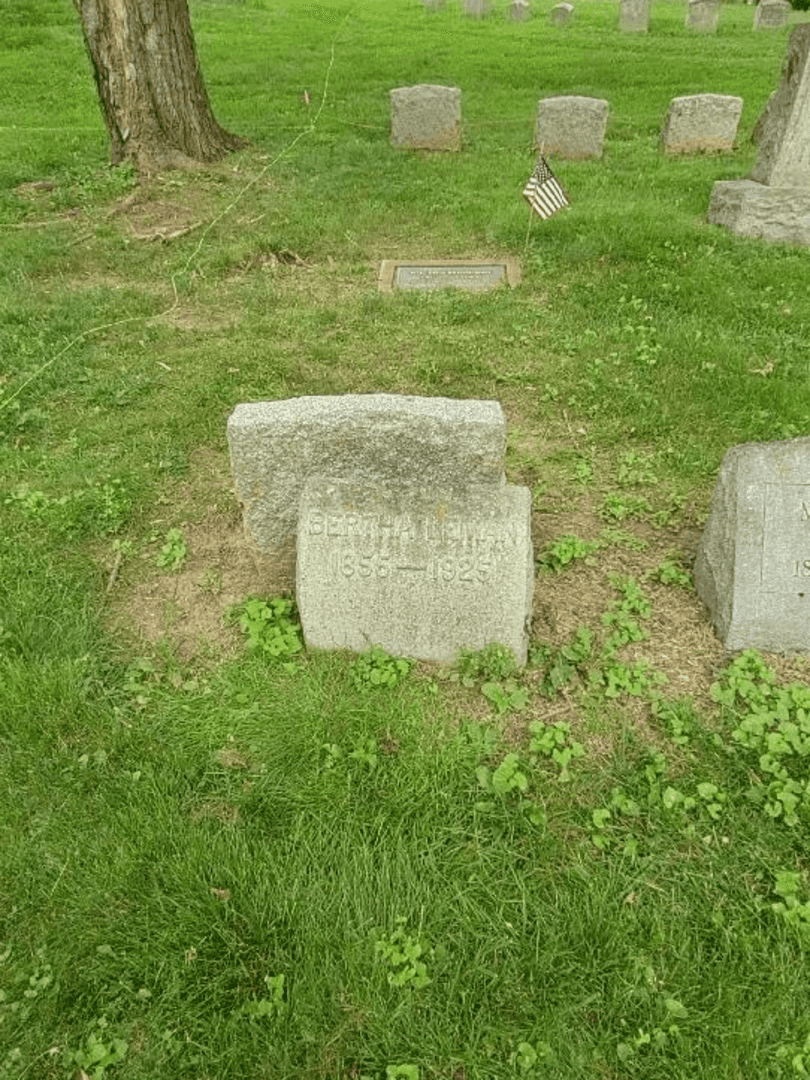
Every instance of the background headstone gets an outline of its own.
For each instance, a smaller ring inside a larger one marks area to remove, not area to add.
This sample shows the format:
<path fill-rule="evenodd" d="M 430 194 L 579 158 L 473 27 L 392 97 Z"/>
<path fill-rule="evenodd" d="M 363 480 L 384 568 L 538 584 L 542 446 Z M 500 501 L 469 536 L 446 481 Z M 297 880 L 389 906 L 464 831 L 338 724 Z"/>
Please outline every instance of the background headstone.
<path fill-rule="evenodd" d="M 508 10 L 509 18 L 513 21 L 525 21 L 529 19 L 530 15 L 530 5 L 528 0 L 513 0 Z"/>
<path fill-rule="evenodd" d="M 810 652 L 810 437 L 781 442 L 741 444 L 728 451 L 722 464 L 694 567 L 695 590 L 709 609 L 718 636 L 729 651 L 753 648 L 774 652 Z"/>
<path fill-rule="evenodd" d="M 619 30 L 623 32 L 647 32 L 649 25 L 649 0 L 620 0 Z"/>
<path fill-rule="evenodd" d="M 720 8 L 720 0 L 688 0 L 685 25 L 688 29 L 702 33 L 716 33 Z"/>
<path fill-rule="evenodd" d="M 780 86 L 768 103 L 755 129 L 755 138 L 759 147 L 758 159 L 749 179 L 717 182 L 713 188 L 708 217 L 710 222 L 722 225 L 741 235 L 761 238 L 771 241 L 810 245 L 810 24 L 805 23 L 794 28 L 789 39 L 787 59 Z"/>
<path fill-rule="evenodd" d="M 488 0 L 464 0 L 464 12 L 468 17 L 481 18 L 488 14 L 489 6 Z"/>
<path fill-rule="evenodd" d="M 608 104 L 606 100 L 581 96 L 556 96 L 539 101 L 535 140 L 536 147 L 546 154 L 575 159 L 601 156 L 607 122 Z"/>
<path fill-rule="evenodd" d="M 672 99 L 662 134 L 663 149 L 669 153 L 688 153 L 732 150 L 743 105 L 742 98 L 728 95 L 702 94 Z"/>
<path fill-rule="evenodd" d="M 308 477 L 317 474 L 352 475 L 382 483 L 414 478 L 439 490 L 481 483 L 494 488 L 505 484 L 504 461 L 507 422 L 499 402 L 377 394 L 309 397 L 237 405 L 228 418 L 227 431 L 236 494 L 242 506 L 246 540 L 267 591 L 289 590 L 294 586 L 296 525 L 301 492 Z"/>
<path fill-rule="evenodd" d="M 561 2 L 554 6 L 550 13 L 550 20 L 553 25 L 561 27 L 566 25 L 571 21 L 574 12 L 574 8 L 573 4 L 566 2 Z"/>
<path fill-rule="evenodd" d="M 428 10 L 440 10 L 444 8 L 447 0 L 423 0 L 425 8 Z"/>
<path fill-rule="evenodd" d="M 755 12 L 754 21 L 754 29 L 776 29 L 785 25 L 792 8 L 788 0 L 760 0 Z"/>
<path fill-rule="evenodd" d="M 456 660 L 459 649 L 479 650 L 496 641 L 511 648 L 521 666 L 526 660 L 534 578 L 531 532 L 531 494 L 526 487 L 472 485 L 463 489 L 445 490 L 324 477 L 311 479 L 304 488 L 300 505 L 297 552 L 296 599 L 307 646 L 322 648 L 347 648 L 358 652 L 378 644 L 391 654 L 444 662 Z"/>
<path fill-rule="evenodd" d="M 392 144 L 398 148 L 455 151 L 461 150 L 461 91 L 457 88 L 424 84 L 391 90 L 392 119 L 391 132 Z"/>

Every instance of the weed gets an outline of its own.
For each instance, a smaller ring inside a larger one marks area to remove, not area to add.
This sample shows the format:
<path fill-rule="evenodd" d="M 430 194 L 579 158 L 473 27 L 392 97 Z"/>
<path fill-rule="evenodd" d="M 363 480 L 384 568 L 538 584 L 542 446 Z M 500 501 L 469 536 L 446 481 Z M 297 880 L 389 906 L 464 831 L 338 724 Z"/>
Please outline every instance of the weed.
<path fill-rule="evenodd" d="M 628 530 L 610 527 L 604 527 L 599 534 L 599 542 L 601 547 L 619 547 L 638 552 L 646 551 L 649 547 L 649 543 Z"/>
<path fill-rule="evenodd" d="M 107 1070 L 125 1058 L 129 1048 L 127 1042 L 108 1030 L 107 1018 L 103 1016 L 94 1021 L 81 1047 L 76 1050 L 66 1048 L 61 1059 L 66 1068 L 77 1066 L 92 1080 L 104 1080 Z"/>
<path fill-rule="evenodd" d="M 600 546 L 599 541 L 586 541 L 572 534 L 567 534 L 550 543 L 538 559 L 538 567 L 549 572 L 558 573 L 573 562 L 577 560 L 587 560 Z"/>
<path fill-rule="evenodd" d="M 657 568 L 649 570 L 645 575 L 646 580 L 654 580 L 666 585 L 671 585 L 687 589 L 692 589 L 692 577 L 679 566 L 676 560 L 670 557 L 662 561 Z"/>
<path fill-rule="evenodd" d="M 558 722 L 548 725 L 536 721 L 529 725 L 533 736 L 529 746 L 530 752 L 551 759 L 560 769 L 558 779 L 560 783 L 570 782 L 571 778 L 569 767 L 572 760 L 583 757 L 585 753 L 583 744 L 570 738 L 570 725 L 564 722 Z"/>
<path fill-rule="evenodd" d="M 351 676 L 353 685 L 359 690 L 386 688 L 390 689 L 400 684 L 411 669 L 412 662 L 408 659 L 391 656 L 379 646 L 372 646 L 369 650 L 359 655 L 354 663 Z"/>
<path fill-rule="evenodd" d="M 532 763 L 523 761 L 517 752 L 509 752 L 494 770 L 483 764 L 476 769 L 476 776 L 479 786 L 490 798 L 476 803 L 474 808 L 481 813 L 491 813 L 499 804 L 502 808 L 514 803 L 533 825 L 540 826 L 546 824 L 546 814 L 535 800 L 526 797 L 530 786 L 529 774 Z"/>
<path fill-rule="evenodd" d="M 235 618 L 248 639 L 248 647 L 251 651 L 273 659 L 287 660 L 302 650 L 303 646 L 300 629 L 295 619 L 296 612 L 294 602 L 285 598 L 274 598 L 269 600 L 251 598 L 231 609 L 230 618 Z"/>
<path fill-rule="evenodd" d="M 810 784 L 807 780 L 805 763 L 810 750 L 810 687 L 797 683 L 783 687 L 777 686 L 775 673 L 755 650 L 746 650 L 732 661 L 719 681 L 711 685 L 712 698 L 723 706 L 726 717 L 734 722 L 730 738 L 751 779 L 747 794 L 752 803 L 760 806 L 769 817 L 783 820 L 789 826 L 795 826 L 810 813 Z"/>
<path fill-rule="evenodd" d="M 424 957 L 430 951 L 425 943 L 406 931 L 407 918 L 399 915 L 396 919 L 396 927 L 390 936 L 380 934 L 375 943 L 375 953 L 379 955 L 388 967 L 387 980 L 390 987 L 422 989 L 431 983 Z"/>
<path fill-rule="evenodd" d="M 287 1004 L 284 999 L 284 991 L 285 977 L 283 973 L 275 976 L 266 975 L 264 981 L 269 993 L 264 996 L 253 998 L 242 1006 L 241 1012 L 252 1021 L 262 1019 L 278 1019 L 286 1012 Z"/>
<path fill-rule="evenodd" d="M 587 627 L 580 627 L 569 644 L 558 651 L 546 646 L 533 646 L 530 655 L 530 660 L 533 666 L 542 666 L 544 670 L 539 689 L 543 695 L 553 699 L 559 690 L 576 676 L 585 677 L 587 663 L 591 658 L 593 650 L 593 634 Z"/>
<path fill-rule="evenodd" d="M 509 678 L 517 671 L 517 664 L 514 654 L 510 648 L 499 643 L 492 643 L 478 651 L 460 650 L 456 664 L 462 684 L 466 686 L 473 686 L 476 679 L 481 678 L 493 681 Z"/>
<path fill-rule="evenodd" d="M 507 679 L 503 683 L 491 681 L 482 684 L 481 691 L 484 696 L 495 705 L 498 715 L 502 715 L 514 709 L 519 710 L 525 708 L 528 702 L 528 690 L 513 679 Z"/>
<path fill-rule="evenodd" d="M 603 520 L 620 522 L 630 518 L 642 518 L 652 510 L 649 503 L 644 497 L 612 493 L 606 496 L 599 507 L 598 513 Z"/>
<path fill-rule="evenodd" d="M 156 562 L 159 567 L 168 569 L 173 572 L 178 572 L 184 564 L 189 550 L 183 538 L 182 530 L 178 528 L 170 528 L 166 535 L 165 542 L 156 558 Z"/>
<path fill-rule="evenodd" d="M 410 1064 L 400 1064 L 396 1065 L 386 1065 L 386 1080 L 419 1080 L 419 1073 L 418 1066 Z"/>

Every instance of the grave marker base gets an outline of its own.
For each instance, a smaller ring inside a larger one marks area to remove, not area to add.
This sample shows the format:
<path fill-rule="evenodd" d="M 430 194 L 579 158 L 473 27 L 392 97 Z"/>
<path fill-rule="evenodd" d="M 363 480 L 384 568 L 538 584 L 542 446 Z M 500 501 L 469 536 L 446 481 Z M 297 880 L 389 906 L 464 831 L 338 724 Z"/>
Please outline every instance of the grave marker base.
<path fill-rule="evenodd" d="M 723 225 L 738 235 L 779 242 L 810 246 L 810 190 L 770 186 L 749 180 L 717 181 L 712 191 L 708 217 L 710 223 Z"/>

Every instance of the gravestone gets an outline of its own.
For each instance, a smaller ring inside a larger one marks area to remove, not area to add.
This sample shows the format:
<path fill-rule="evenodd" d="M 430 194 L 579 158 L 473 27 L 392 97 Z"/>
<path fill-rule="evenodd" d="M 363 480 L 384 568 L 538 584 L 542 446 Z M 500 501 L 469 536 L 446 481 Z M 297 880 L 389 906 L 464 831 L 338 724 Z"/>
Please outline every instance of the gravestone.
<path fill-rule="evenodd" d="M 477 485 L 445 490 L 407 483 L 418 476 L 406 467 L 401 470 L 400 483 L 384 484 L 369 479 L 316 477 L 307 482 L 302 493 L 298 525 L 296 599 L 307 646 L 321 648 L 346 648 L 361 652 L 376 644 L 394 655 L 445 662 L 454 661 L 460 649 L 479 650 L 496 641 L 511 648 L 521 666 L 526 660 L 534 574 L 531 534 L 531 495 L 526 487 Z"/>
<path fill-rule="evenodd" d="M 810 652 L 810 437 L 780 442 L 741 444 L 730 449 L 724 458 L 711 502 L 708 520 L 698 550 L 694 571 L 696 591 L 708 608 L 718 636 L 729 651 L 753 648 L 774 652 Z"/>
<path fill-rule="evenodd" d="M 513 0 L 508 10 L 509 18 L 513 21 L 527 21 L 530 16 L 530 5 L 528 0 Z"/>
<path fill-rule="evenodd" d="M 688 0 L 685 25 L 687 29 L 700 33 L 716 33 L 720 8 L 720 0 Z"/>
<path fill-rule="evenodd" d="M 702 94 L 672 99 L 662 134 L 663 149 L 669 153 L 690 153 L 732 150 L 743 105 L 742 98 L 728 95 Z"/>
<path fill-rule="evenodd" d="M 550 18 L 552 25 L 560 27 L 567 25 L 573 19 L 574 8 L 573 4 L 566 2 L 561 2 L 551 9 Z"/>
<path fill-rule="evenodd" d="M 464 12 L 468 17 L 477 18 L 482 18 L 488 13 L 489 7 L 488 0 L 464 0 Z"/>
<path fill-rule="evenodd" d="M 378 278 L 378 291 L 409 290 L 430 291 L 450 287 L 476 292 L 487 291 L 503 284 L 514 288 L 520 281 L 520 269 L 516 259 L 507 258 L 500 260 L 431 260 L 419 262 L 413 261 L 383 260 Z"/>
<path fill-rule="evenodd" d="M 534 145 L 545 154 L 574 159 L 600 157 L 607 123 L 608 104 L 606 100 L 580 96 L 558 96 L 542 99 L 539 103 Z"/>
<path fill-rule="evenodd" d="M 623 32 L 647 32 L 649 25 L 649 0 L 620 0 L 619 30 Z"/>
<path fill-rule="evenodd" d="M 228 418 L 227 431 L 236 494 L 242 506 L 245 536 L 266 592 L 281 591 L 293 588 L 295 571 L 295 541 L 299 502 L 306 479 L 315 474 L 354 475 L 373 483 L 391 483 L 406 474 L 438 490 L 477 484 L 495 488 L 505 484 L 504 464 L 506 420 L 499 402 L 377 394 L 351 395 L 308 397 L 237 405 Z"/>
<path fill-rule="evenodd" d="M 754 21 L 754 29 L 776 29 L 785 25 L 792 8 L 791 4 L 785 0 L 760 0 L 755 12 Z"/>
<path fill-rule="evenodd" d="M 444 9 L 447 0 L 423 0 L 425 9 L 435 11 Z"/>
<path fill-rule="evenodd" d="M 461 150 L 461 91 L 457 88 L 424 84 L 411 87 L 399 88 L 391 91 L 392 118 L 391 131 L 392 144 L 398 148 L 455 151 Z"/>
<path fill-rule="evenodd" d="M 794 28 L 789 39 L 787 59 L 780 86 L 768 103 L 755 129 L 754 135 L 759 147 L 758 161 L 748 179 L 717 182 L 713 188 L 708 216 L 709 222 L 726 226 L 739 235 L 762 238 L 769 241 L 810 245 L 810 24 L 805 23 Z"/>

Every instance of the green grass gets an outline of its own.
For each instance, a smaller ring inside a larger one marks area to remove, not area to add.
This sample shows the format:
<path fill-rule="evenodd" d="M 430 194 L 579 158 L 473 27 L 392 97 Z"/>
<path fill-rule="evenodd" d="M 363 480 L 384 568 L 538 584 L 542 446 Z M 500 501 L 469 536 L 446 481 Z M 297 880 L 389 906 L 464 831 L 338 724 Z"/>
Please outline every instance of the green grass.
<path fill-rule="evenodd" d="M 810 385 L 808 252 L 739 239 L 704 220 L 713 181 L 747 175 L 756 155 L 749 135 L 781 71 L 788 31 L 753 34 L 751 7 L 724 4 L 716 38 L 687 36 L 681 4 L 656 3 L 648 36 L 619 36 L 614 4 L 581 3 L 571 28 L 552 33 L 542 4 L 531 23 L 462 19 L 459 3 L 430 14 L 416 0 L 192 2 L 198 52 L 218 119 L 253 145 L 206 173 L 165 174 L 142 191 L 129 170 L 107 167 L 104 131 L 75 14 L 68 0 L 8 0 L 0 59 L 0 769 L 0 1079 L 105 1080 L 407 1077 L 434 1078 L 790 1078 L 809 1074 L 807 703 L 753 657 L 708 671 L 695 700 L 656 678 L 671 604 L 692 604 L 679 530 L 699 528 L 722 455 L 731 444 L 806 434 Z M 254 647 L 189 659 L 170 637 L 155 645 L 115 628 L 115 598 L 162 573 L 179 580 L 200 515 L 236 516 L 223 454 L 226 415 L 237 402 L 351 390 L 501 399 L 509 416 L 508 478 L 531 486 L 543 534 L 537 587 L 605 592 L 576 632 L 532 639 L 528 670 L 514 673 L 497 649 L 449 668 L 299 651 L 291 611 L 282 606 L 269 637 L 255 629 L 263 607 L 241 609 Z M 532 169 L 536 100 L 554 93 L 589 93 L 611 102 L 605 153 L 600 162 L 555 163 L 573 206 L 529 231 L 521 190 Z M 380 296 L 374 282 L 380 258 L 496 256 L 519 257 L 523 283 L 511 293 Z M 465 149 L 458 155 L 401 154 L 389 147 L 389 89 L 419 82 L 462 87 Z M 734 153 L 667 160 L 657 140 L 670 97 L 711 91 L 745 99 Z M 110 595 L 109 569 L 117 552 L 124 572 Z"/>

